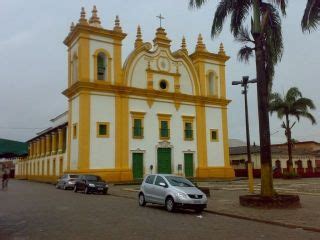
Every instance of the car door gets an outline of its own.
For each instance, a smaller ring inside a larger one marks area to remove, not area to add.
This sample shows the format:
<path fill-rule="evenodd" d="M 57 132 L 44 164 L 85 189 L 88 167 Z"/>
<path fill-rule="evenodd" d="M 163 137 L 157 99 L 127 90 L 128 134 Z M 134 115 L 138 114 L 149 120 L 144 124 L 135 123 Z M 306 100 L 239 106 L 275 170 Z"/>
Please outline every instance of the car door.
<path fill-rule="evenodd" d="M 165 204 L 165 199 L 168 186 L 168 185 L 162 176 L 157 176 L 157 177 L 154 184 L 154 190 L 153 188 L 155 202 L 159 204 Z"/>
<path fill-rule="evenodd" d="M 153 202 L 154 200 L 152 195 L 152 191 L 154 187 L 154 185 L 153 184 L 156 176 L 154 175 L 148 175 L 143 185 L 143 189 L 142 189 L 144 193 L 145 197 L 145 200 L 148 202 Z"/>

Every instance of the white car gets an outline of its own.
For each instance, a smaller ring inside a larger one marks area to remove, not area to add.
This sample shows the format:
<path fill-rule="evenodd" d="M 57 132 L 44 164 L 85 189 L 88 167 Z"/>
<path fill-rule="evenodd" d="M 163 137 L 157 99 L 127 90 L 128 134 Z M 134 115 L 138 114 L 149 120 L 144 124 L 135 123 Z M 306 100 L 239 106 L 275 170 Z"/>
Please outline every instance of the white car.
<path fill-rule="evenodd" d="M 139 205 L 144 206 L 148 203 L 152 203 L 157 204 L 164 205 L 169 212 L 171 212 L 178 208 L 194 209 L 197 212 L 202 212 L 207 205 L 207 198 L 205 194 L 191 183 L 190 181 L 180 176 L 173 175 L 169 174 L 153 174 L 145 177 L 140 187 L 139 198 Z"/>

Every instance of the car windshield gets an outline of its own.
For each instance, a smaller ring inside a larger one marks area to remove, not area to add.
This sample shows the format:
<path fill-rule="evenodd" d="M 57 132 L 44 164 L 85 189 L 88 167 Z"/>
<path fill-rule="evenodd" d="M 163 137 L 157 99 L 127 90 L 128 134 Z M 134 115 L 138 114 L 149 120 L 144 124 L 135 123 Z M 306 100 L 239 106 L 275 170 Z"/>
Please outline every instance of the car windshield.
<path fill-rule="evenodd" d="M 78 175 L 70 175 L 70 178 L 78 178 L 80 176 Z"/>
<path fill-rule="evenodd" d="M 98 176 L 86 176 L 86 180 L 91 181 L 101 181 L 101 178 Z"/>
<path fill-rule="evenodd" d="M 190 181 L 186 179 L 181 177 L 171 176 L 166 176 L 165 178 L 167 179 L 172 186 L 185 187 L 194 187 L 194 186 Z"/>

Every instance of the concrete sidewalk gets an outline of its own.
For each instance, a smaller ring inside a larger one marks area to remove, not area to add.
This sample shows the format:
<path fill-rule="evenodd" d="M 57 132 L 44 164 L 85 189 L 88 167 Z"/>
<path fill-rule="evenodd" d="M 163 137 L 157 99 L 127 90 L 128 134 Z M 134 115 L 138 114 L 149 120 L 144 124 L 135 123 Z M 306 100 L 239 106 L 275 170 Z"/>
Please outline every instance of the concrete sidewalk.
<path fill-rule="evenodd" d="M 268 223 L 271 224 L 285 226 L 293 228 L 302 228 L 307 230 L 320 232 L 320 196 L 304 194 L 299 195 L 301 200 L 302 207 L 298 209 L 258 209 L 243 207 L 239 205 L 239 196 L 242 195 L 248 194 L 248 192 L 236 187 L 231 188 L 223 187 L 219 184 L 211 184 L 210 189 L 211 196 L 208 200 L 208 205 L 206 210 L 213 213 L 232 217 Z M 110 189 L 110 194 L 116 196 L 130 198 L 138 200 L 137 195 L 139 187 L 138 185 L 123 186 L 112 186 Z M 203 183 L 203 185 L 208 185 Z M 219 185 L 221 186 L 214 186 Z"/>

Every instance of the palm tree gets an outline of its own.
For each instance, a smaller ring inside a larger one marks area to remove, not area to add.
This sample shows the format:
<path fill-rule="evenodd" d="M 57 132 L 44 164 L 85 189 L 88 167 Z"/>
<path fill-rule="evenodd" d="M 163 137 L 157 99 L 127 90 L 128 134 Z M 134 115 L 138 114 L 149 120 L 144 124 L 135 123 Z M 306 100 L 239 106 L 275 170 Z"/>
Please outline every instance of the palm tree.
<path fill-rule="evenodd" d="M 303 32 L 314 30 L 320 25 L 320 0 L 308 0 L 301 23 L 301 25 Z"/>
<path fill-rule="evenodd" d="M 212 39 L 222 32 L 224 22 L 228 16 L 231 16 L 230 30 L 236 40 L 245 44 L 239 51 L 238 56 L 240 60 L 248 61 L 255 52 L 258 97 L 259 119 L 261 171 L 261 196 L 273 196 L 275 192 L 273 187 L 272 172 L 271 149 L 270 144 L 270 133 L 268 109 L 269 99 L 269 94 L 271 87 L 274 70 L 274 66 L 281 58 L 283 50 L 283 46 L 281 28 L 281 19 L 279 13 L 279 8 L 285 15 L 286 0 L 271 0 L 267 1 L 259 0 L 220 0 L 216 9 L 211 30 Z M 209 0 L 189 0 L 189 6 L 192 8 L 200 8 Z M 251 14 L 251 27 L 250 31 L 245 26 L 245 21 Z"/>
<path fill-rule="evenodd" d="M 292 129 L 296 122 L 290 123 L 290 116 L 294 117 L 299 121 L 301 117 L 305 118 L 310 120 L 312 124 L 316 124 L 316 121 L 314 117 L 309 111 L 311 109 L 315 109 L 315 106 L 312 100 L 308 98 L 304 98 L 298 88 L 292 86 L 287 92 L 284 96 L 280 95 L 279 93 L 275 93 L 271 94 L 269 109 L 271 114 L 276 112 L 279 119 L 285 118 L 281 126 L 281 127 L 285 129 L 285 134 L 287 139 L 288 151 L 288 169 L 290 174 L 294 173 L 293 172 L 292 153 L 292 141 L 293 141 L 291 133 Z"/>

